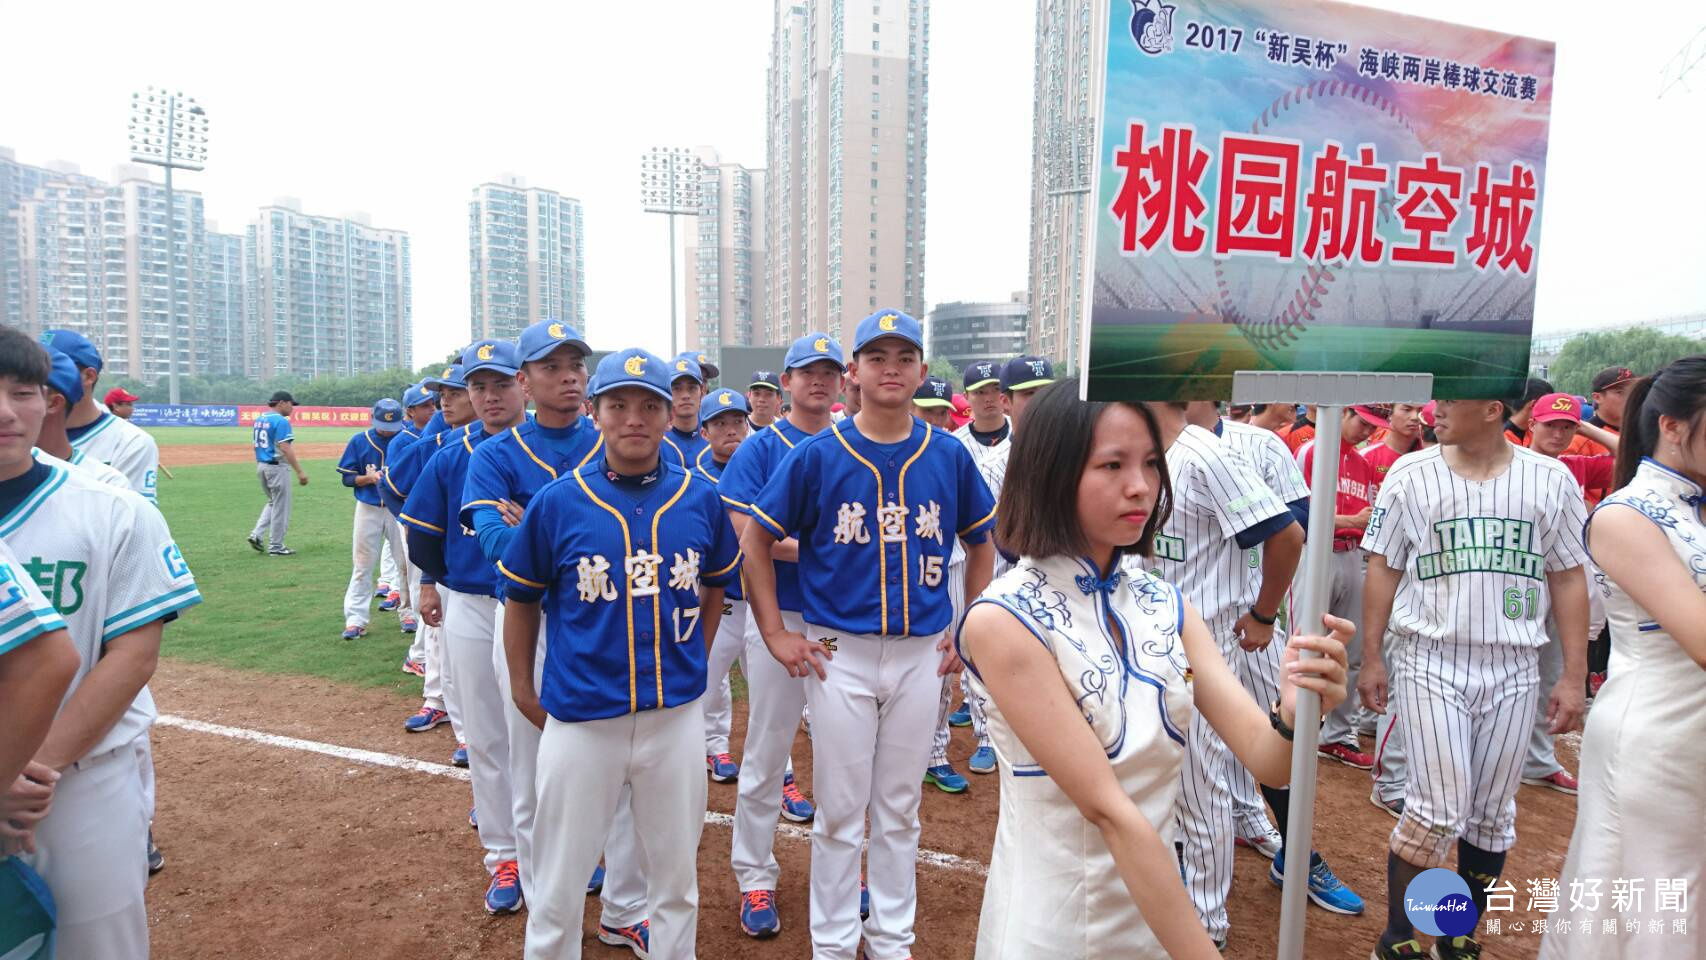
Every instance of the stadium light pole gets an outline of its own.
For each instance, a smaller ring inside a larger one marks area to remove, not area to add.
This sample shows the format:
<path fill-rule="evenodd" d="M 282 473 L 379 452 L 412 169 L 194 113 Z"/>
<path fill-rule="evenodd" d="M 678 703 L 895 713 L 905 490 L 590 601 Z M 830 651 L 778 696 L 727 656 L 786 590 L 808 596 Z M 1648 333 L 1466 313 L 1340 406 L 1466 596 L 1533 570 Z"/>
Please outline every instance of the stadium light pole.
<path fill-rule="evenodd" d="M 169 91 L 149 86 L 145 92 L 133 92 L 129 125 L 131 160 L 164 168 L 168 235 L 167 240 L 168 262 L 167 268 L 169 357 L 167 365 L 169 402 L 174 405 L 180 402 L 178 359 L 178 326 L 176 284 L 176 251 L 174 170 L 204 170 L 207 153 L 208 118 L 205 111 L 193 97 L 187 97 L 180 91 Z"/>
<path fill-rule="evenodd" d="M 679 354 L 675 272 L 675 217 L 698 214 L 702 195 L 701 181 L 702 164 L 696 155 L 687 149 L 654 147 L 642 157 L 641 170 L 642 205 L 645 212 L 666 214 L 669 222 L 670 356 Z"/>

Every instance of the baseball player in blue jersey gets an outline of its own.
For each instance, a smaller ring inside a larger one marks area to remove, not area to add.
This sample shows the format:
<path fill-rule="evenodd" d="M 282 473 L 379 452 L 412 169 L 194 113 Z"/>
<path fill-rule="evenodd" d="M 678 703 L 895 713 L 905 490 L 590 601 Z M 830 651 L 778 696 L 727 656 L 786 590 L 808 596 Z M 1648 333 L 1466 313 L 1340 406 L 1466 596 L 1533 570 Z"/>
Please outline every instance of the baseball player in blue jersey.
<path fill-rule="evenodd" d="M 482 555 L 476 534 L 461 521 L 462 495 L 472 455 L 478 446 L 523 422 L 525 400 L 516 376 L 518 365 L 515 344 L 483 339 L 468 347 L 462 358 L 462 376 L 479 419 L 449 434 L 414 482 L 400 519 L 409 527 L 409 554 L 434 584 L 421 589 L 422 618 L 442 627 L 441 639 L 449 696 L 460 708 L 485 864 L 492 877 L 485 896 L 486 911 L 494 914 L 516 912 L 522 903 L 515 835 L 505 703 L 496 679 L 492 646 L 500 593 L 496 568 Z"/>
<path fill-rule="evenodd" d="M 535 414 L 475 448 L 462 490 L 461 525 L 475 532 L 482 555 L 496 568 L 526 509 L 541 488 L 593 460 L 603 443 L 591 420 L 580 415 L 585 391 L 587 345 L 575 328 L 553 319 L 526 327 L 518 341 L 519 383 L 535 405 Z M 504 610 L 500 604 L 494 621 L 492 665 L 502 697 L 505 726 L 510 746 L 510 782 L 523 898 L 531 897 L 534 823 L 536 811 L 535 770 L 540 730 L 517 710 L 508 694 L 510 679 L 503 641 Z M 608 876 L 595 869 L 588 892 L 602 892 L 604 920 L 616 929 L 634 926 L 645 918 L 645 883 L 630 808 L 624 799 L 607 843 Z M 545 647 L 542 636 L 536 654 L 535 681 L 542 669 Z"/>
<path fill-rule="evenodd" d="M 366 635 L 375 571 L 382 544 L 390 544 L 394 557 L 405 557 L 401 528 L 381 503 L 379 489 L 382 483 L 387 447 L 402 428 L 404 417 L 401 403 L 387 397 L 377 402 L 372 411 L 371 426 L 349 440 L 337 466 L 343 485 L 352 488 L 355 501 L 352 542 L 352 574 L 344 600 L 345 628 L 342 639 L 352 640 Z M 412 632 L 415 620 L 412 608 L 404 607 L 399 613 L 405 632 Z"/>
<path fill-rule="evenodd" d="M 672 421 L 663 438 L 663 446 L 672 462 L 691 472 L 705 443 L 699 432 L 698 421 L 699 408 L 705 392 L 707 375 L 693 355 L 684 353 L 669 362 L 672 397 Z"/>
<path fill-rule="evenodd" d="M 298 485 L 306 485 L 310 479 L 297 460 L 293 444 L 293 432 L 289 419 L 295 405 L 293 396 L 288 391 L 276 391 L 269 400 L 270 410 L 256 418 L 253 429 L 253 449 L 259 480 L 268 500 L 248 538 L 251 548 L 277 556 L 288 556 L 295 553 L 284 544 L 290 518 L 292 494 L 289 472 L 294 471 Z M 263 536 L 271 542 L 263 545 Z"/>
<path fill-rule="evenodd" d="M 805 684 L 770 657 L 748 603 L 743 670 L 748 689 L 747 731 L 743 746 L 730 859 L 741 893 L 740 924 L 749 937 L 769 937 L 781 932 L 781 914 L 775 897 L 780 870 L 773 849 L 777 817 L 776 796 L 782 792 L 781 816 L 794 822 L 810 822 L 816 811 L 792 780 L 790 752 L 805 708 Z M 735 528 L 742 533 L 751 522 L 752 505 L 784 459 L 800 442 L 830 427 L 830 408 L 842 387 L 845 369 L 842 345 L 825 334 L 809 334 L 792 342 L 785 356 L 781 381 L 793 398 L 793 410 L 740 444 L 720 477 L 720 493 Z M 797 566 L 798 541 L 791 538 L 778 542 L 772 550 L 776 597 L 785 626 L 803 632 L 803 597 Z"/>
<path fill-rule="evenodd" d="M 389 495 L 389 461 L 420 439 L 420 431 L 428 425 L 438 413 L 436 395 L 423 381 L 406 388 L 402 401 L 405 415 L 404 428 L 393 438 L 387 450 L 387 467 L 382 471 L 381 480 L 377 487 L 382 505 L 395 517 L 401 508 L 401 501 L 394 502 Z M 411 644 L 403 664 L 404 671 L 424 678 L 426 670 L 427 631 L 419 629 L 418 620 Z M 409 560 L 404 556 L 400 562 L 405 576 L 407 593 L 406 604 L 410 611 L 418 610 L 419 578 Z M 384 558 L 392 559 L 387 545 Z"/>
<path fill-rule="evenodd" d="M 644 841 L 650 919 L 624 931 L 600 922 L 599 941 L 631 949 L 638 957 L 694 958 L 698 905 L 696 856 L 706 805 L 706 779 L 700 771 L 707 639 L 718 631 L 725 586 L 738 576 L 739 545 L 712 486 L 660 457 L 661 441 L 671 419 L 670 379 L 665 362 L 641 349 L 611 354 L 599 364 L 595 408 L 605 442 L 599 457 L 539 491 L 499 564 L 506 581 L 505 643 L 515 705 L 542 731 L 537 766 L 538 813 L 535 821 L 536 898 L 530 905 L 525 955 L 534 960 L 574 960 L 580 956 L 584 885 L 628 785 L 637 829 Z M 547 639 L 543 678 L 536 687 L 533 675 L 542 601 Z"/>
<path fill-rule="evenodd" d="M 718 632 L 712 639 L 708 659 L 708 687 L 703 702 L 705 715 L 706 759 L 709 777 L 716 782 L 733 782 L 739 777 L 739 766 L 730 753 L 729 738 L 732 721 L 732 703 L 728 672 L 737 660 L 742 662 L 743 677 L 746 671 L 744 656 L 748 609 L 738 579 L 726 587 L 722 618 Z M 729 388 L 720 388 L 707 394 L 701 404 L 701 433 L 707 444 L 700 453 L 693 471 L 695 477 L 718 485 L 730 459 L 747 436 L 750 411 L 744 396 Z"/>
<path fill-rule="evenodd" d="M 782 399 L 782 389 L 779 374 L 771 370 L 758 370 L 753 373 L 746 397 L 751 409 L 749 420 L 752 429 L 757 430 L 768 426 L 779 418 Z"/>
<path fill-rule="evenodd" d="M 1434 422 L 1439 446 L 1401 457 L 1380 485 L 1361 545 L 1370 554 L 1364 591 L 1363 658 L 1357 691 L 1368 708 L 1384 713 L 1390 700 L 1403 718 L 1408 763 L 1404 805 L 1388 844 L 1388 923 L 1372 954 L 1373 960 L 1424 956 L 1403 904 L 1409 883 L 1424 870 L 1445 865 L 1456 847 L 1458 873 L 1466 880 L 1479 917 L 1487 913 L 1486 890 L 1496 884 L 1515 839 L 1516 796 L 1537 698 L 1546 695 L 1552 734 L 1578 728 L 1583 712 L 1588 614 L 1583 495 L 1572 474 L 1558 461 L 1510 443 L 1502 430 L 1509 405 L 1495 400 L 1439 400 Z M 1549 642 L 1545 627 L 1549 609 L 1557 624 L 1566 667 L 1551 691 L 1540 691 L 1539 649 Z M 1438 938 L 1430 955 L 1438 960 L 1474 960 L 1482 951 L 1473 935 Z M 1380 652 L 1384 637 L 1392 667 L 1390 683 Z"/>
<path fill-rule="evenodd" d="M 752 506 L 753 523 L 746 528 L 748 598 L 766 646 L 791 675 L 804 677 L 812 716 L 814 792 L 819 805 L 813 831 L 811 925 L 814 956 L 822 960 L 853 960 L 861 938 L 859 868 L 868 812 L 871 824 L 867 859 L 870 908 L 863 930 L 867 956 L 884 960 L 908 956 L 913 939 L 919 803 L 944 674 L 960 667 L 948 640 L 954 604 L 948 596 L 946 568 L 956 536 L 967 546 L 967 599 L 989 583 L 995 552 L 987 537 L 995 506 L 965 447 L 911 416 L 910 400 L 925 377 L 921 327 L 915 319 L 893 310 L 867 316 L 857 327 L 849 374 L 860 384 L 861 412 L 803 442 L 785 459 Z M 789 629 L 781 615 L 771 558 L 776 541 L 798 534 L 805 631 Z"/>

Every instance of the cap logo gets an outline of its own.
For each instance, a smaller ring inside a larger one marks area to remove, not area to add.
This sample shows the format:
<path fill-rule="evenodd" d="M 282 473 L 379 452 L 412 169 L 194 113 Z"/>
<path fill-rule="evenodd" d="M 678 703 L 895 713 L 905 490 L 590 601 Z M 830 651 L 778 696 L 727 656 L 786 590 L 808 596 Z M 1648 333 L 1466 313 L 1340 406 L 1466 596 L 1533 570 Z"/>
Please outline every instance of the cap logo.
<path fill-rule="evenodd" d="M 637 355 L 630 358 L 624 362 L 624 369 L 629 375 L 638 376 L 643 373 L 645 362 L 645 357 Z"/>
<path fill-rule="evenodd" d="M 683 360 L 678 362 L 677 360 L 675 369 L 679 372 L 687 372 L 687 362 Z"/>
<path fill-rule="evenodd" d="M 449 368 L 447 368 L 442 372 L 441 378 L 447 379 L 451 377 L 453 371 Z"/>
<path fill-rule="evenodd" d="M 813 346 L 814 351 L 822 353 L 828 352 L 829 346 L 828 338 L 821 337 L 814 341 Z"/>
<path fill-rule="evenodd" d="M 1033 374 L 1040 377 L 1044 374 L 1044 362 L 1040 361 L 1029 361 L 1028 365 L 1031 369 Z"/>
<path fill-rule="evenodd" d="M 547 331 L 548 335 L 555 339 L 563 339 L 566 335 L 562 324 L 558 323 L 553 323 L 548 326 Z"/>
<path fill-rule="evenodd" d="M 493 346 L 489 344 L 480 346 L 476 352 L 477 359 L 481 361 L 488 361 L 492 359 L 493 353 Z"/>
<path fill-rule="evenodd" d="M 892 314 L 883 316 L 878 323 L 879 329 L 886 332 L 891 332 L 896 330 L 897 322 L 897 317 Z"/>
<path fill-rule="evenodd" d="M 732 402 L 732 395 L 725 391 L 719 395 L 719 403 L 724 406 L 729 406 Z"/>
<path fill-rule="evenodd" d="M 697 361 L 702 364 L 706 363 L 709 359 L 707 355 L 703 353 L 697 354 Z"/>
<path fill-rule="evenodd" d="M 1551 407 L 1552 410 L 1559 411 L 1565 411 L 1574 409 L 1574 403 L 1571 398 L 1562 396 L 1555 399 Z"/>

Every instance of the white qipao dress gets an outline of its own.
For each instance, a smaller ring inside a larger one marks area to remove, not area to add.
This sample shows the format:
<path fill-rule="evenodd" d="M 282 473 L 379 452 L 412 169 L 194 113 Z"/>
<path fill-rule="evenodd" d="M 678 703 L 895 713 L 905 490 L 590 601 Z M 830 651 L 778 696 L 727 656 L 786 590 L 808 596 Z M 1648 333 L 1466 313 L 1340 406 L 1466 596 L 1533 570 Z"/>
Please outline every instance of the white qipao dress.
<path fill-rule="evenodd" d="M 1039 560 L 1027 557 L 989 586 L 975 603 L 994 603 L 1012 613 L 1053 656 L 1065 681 L 1124 788 L 1171 849 L 1182 756 L 1193 708 L 1181 633 L 1184 603 L 1176 587 L 1152 575 L 1118 570 L 1104 581 L 1089 561 L 1065 556 Z M 1120 878 L 1103 837 L 1025 749 L 970 663 L 969 690 L 985 711 L 1001 775 L 999 819 L 975 948 L 977 960 L 1101 960 L 1166 957 Z"/>
<path fill-rule="evenodd" d="M 1601 574 L 1593 588 L 1602 589 L 1612 636 L 1608 677 L 1589 714 L 1582 740 L 1576 824 L 1560 881 L 1559 909 L 1540 951 L 1541 960 L 1636 960 L 1706 960 L 1706 915 L 1698 904 L 1706 888 L 1706 674 L 1656 621 L 1613 581 Z M 1652 460 L 1644 460 L 1630 484 L 1605 499 L 1594 511 L 1633 508 L 1657 525 L 1698 586 L 1706 591 L 1706 523 L 1702 522 L 1702 488 Z M 1617 903 L 1613 887 L 1628 880 L 1629 903 Z M 1571 920 L 1570 933 L 1558 932 L 1559 919 Z M 1686 935 L 1674 931 L 1677 920 L 1686 922 Z M 1616 923 L 1616 932 L 1605 932 L 1604 921 Z M 1638 921 L 1639 931 L 1629 930 L 1629 920 Z"/>

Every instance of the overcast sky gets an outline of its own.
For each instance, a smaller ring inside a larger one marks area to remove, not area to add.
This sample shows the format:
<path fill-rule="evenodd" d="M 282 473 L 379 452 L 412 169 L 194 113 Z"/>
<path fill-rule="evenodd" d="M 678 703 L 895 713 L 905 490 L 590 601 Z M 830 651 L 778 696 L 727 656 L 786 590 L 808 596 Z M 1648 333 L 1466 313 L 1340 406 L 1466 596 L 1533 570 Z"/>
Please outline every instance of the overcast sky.
<path fill-rule="evenodd" d="M 771 0 L 446 5 L 308 0 L 270 6 L 190 1 L 62 4 L 0 0 L 0 141 L 26 163 L 67 160 L 100 177 L 125 160 L 128 94 L 152 82 L 196 95 L 212 118 L 209 168 L 178 181 L 203 193 L 210 221 L 239 234 L 260 206 L 289 195 L 312 214 L 367 213 L 373 225 L 408 230 L 412 239 L 416 362 L 423 363 L 466 341 L 469 316 L 467 203 L 473 186 L 507 172 L 579 199 L 585 204 L 588 337 L 600 349 L 639 343 L 660 352 L 669 346 L 665 218 L 640 212 L 638 158 L 650 145 L 714 146 L 727 160 L 763 166 L 765 83 L 772 19 Z M 1706 22 L 1706 9 L 1692 0 L 1633 0 L 1587 13 L 1551 0 L 1375 0 L 1371 5 L 1555 40 L 1559 49 L 1537 300 L 1536 329 L 1574 328 L 1706 310 L 1706 185 L 1706 63 L 1680 88 L 1658 100 L 1660 69 Z M 1027 284 L 1034 0 L 935 0 L 931 7 L 926 296 L 930 302 L 1005 298 Z"/>

